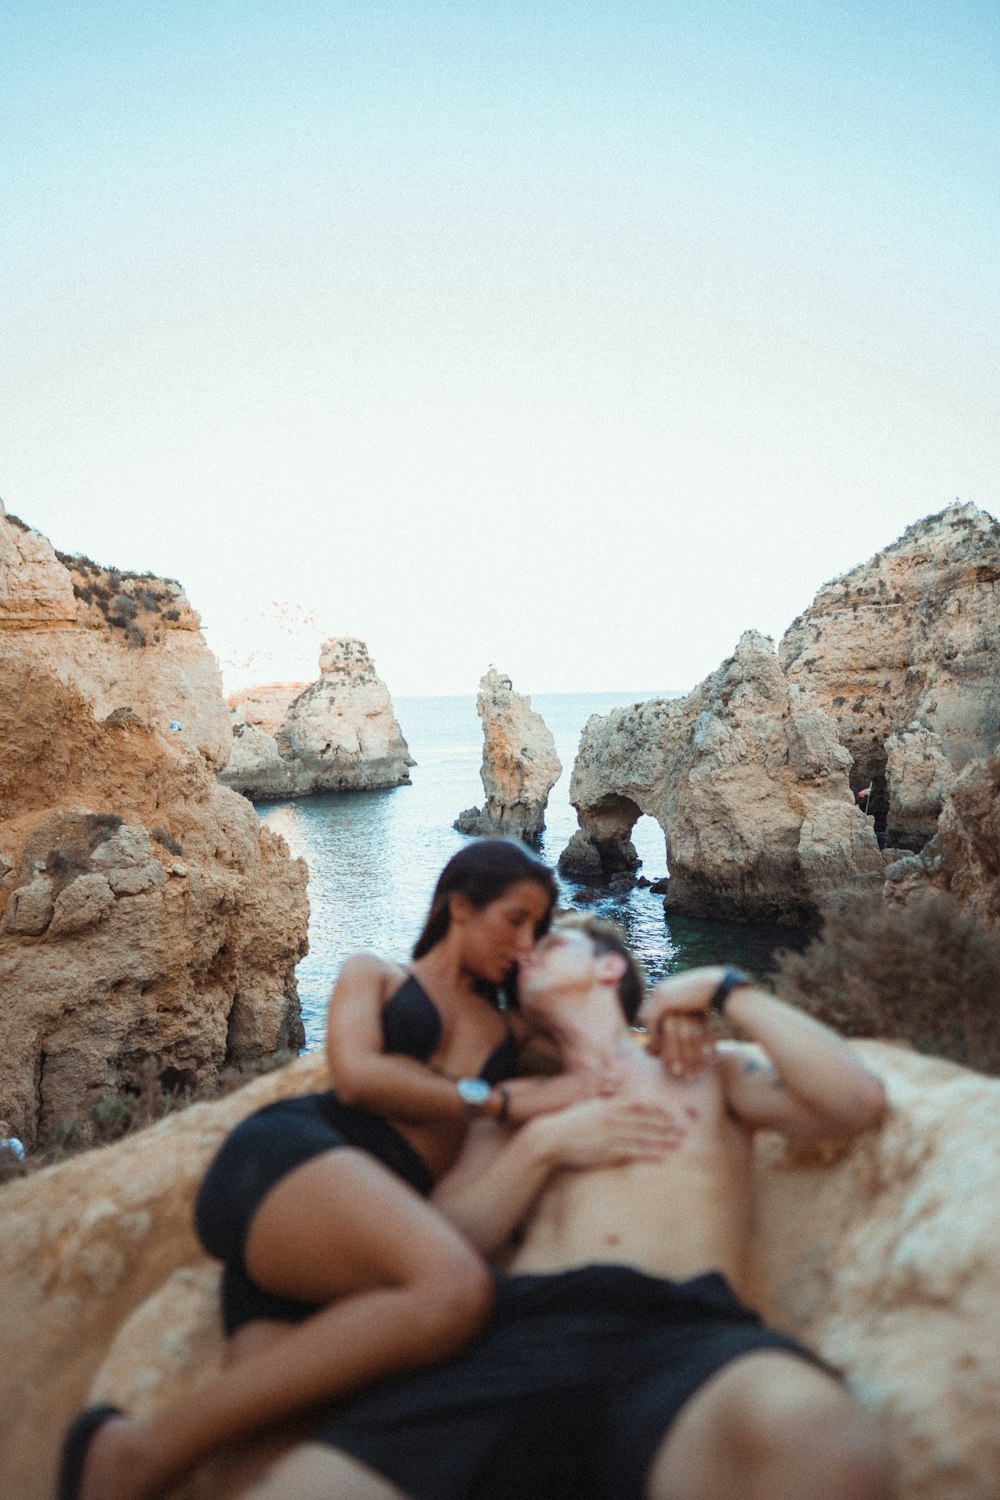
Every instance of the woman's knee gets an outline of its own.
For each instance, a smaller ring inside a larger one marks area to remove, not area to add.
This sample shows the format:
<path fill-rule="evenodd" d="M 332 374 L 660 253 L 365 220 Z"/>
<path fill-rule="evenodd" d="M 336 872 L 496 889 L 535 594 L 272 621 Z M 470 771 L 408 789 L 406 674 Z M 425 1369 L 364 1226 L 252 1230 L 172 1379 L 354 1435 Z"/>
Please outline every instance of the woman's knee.
<path fill-rule="evenodd" d="M 418 1317 L 432 1330 L 443 1356 L 464 1347 L 486 1325 L 493 1307 L 495 1291 L 494 1281 L 486 1264 L 470 1246 L 460 1243 L 442 1253 L 432 1269 L 426 1270 L 412 1285 Z"/>

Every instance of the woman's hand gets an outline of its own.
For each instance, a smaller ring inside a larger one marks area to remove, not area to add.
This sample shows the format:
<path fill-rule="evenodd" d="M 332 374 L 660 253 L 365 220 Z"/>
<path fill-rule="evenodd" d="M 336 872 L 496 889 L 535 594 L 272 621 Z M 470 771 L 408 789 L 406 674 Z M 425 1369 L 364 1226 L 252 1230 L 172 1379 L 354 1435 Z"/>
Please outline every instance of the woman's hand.
<path fill-rule="evenodd" d="M 613 1095 L 620 1086 L 621 1076 L 617 1069 L 609 1069 L 603 1072 L 593 1070 L 565 1073 L 543 1078 L 534 1077 L 509 1080 L 496 1090 L 507 1101 L 503 1119 L 510 1124 L 521 1125 L 539 1116 L 562 1110 L 586 1100 Z"/>
<path fill-rule="evenodd" d="M 552 1168 L 584 1169 L 611 1166 L 634 1160 L 658 1160 L 681 1143 L 686 1131 L 671 1111 L 656 1103 L 633 1099 L 597 1098 L 537 1119 L 527 1128 L 540 1141 Z"/>

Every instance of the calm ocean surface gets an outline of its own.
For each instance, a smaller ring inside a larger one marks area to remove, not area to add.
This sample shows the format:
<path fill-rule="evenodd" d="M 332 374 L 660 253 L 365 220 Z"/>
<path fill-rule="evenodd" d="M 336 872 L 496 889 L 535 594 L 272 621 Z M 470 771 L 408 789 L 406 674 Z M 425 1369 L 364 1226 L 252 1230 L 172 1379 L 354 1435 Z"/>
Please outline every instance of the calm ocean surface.
<path fill-rule="evenodd" d="M 450 826 L 461 811 L 485 800 L 479 774 L 483 737 L 473 697 L 394 699 L 396 714 L 416 765 L 411 771 L 412 785 L 383 791 L 350 793 L 257 804 L 260 818 L 284 836 L 293 854 L 304 857 L 309 867 L 309 953 L 298 966 L 297 976 L 308 1047 L 320 1044 L 329 990 L 345 956 L 359 949 L 371 949 L 397 960 L 405 959 L 422 924 L 437 875 L 448 858 L 468 840 Z M 621 923 L 652 979 L 702 963 L 733 961 L 760 975 L 772 968 L 774 951 L 797 941 L 790 929 L 664 916 L 662 898 L 639 888 L 625 896 L 608 896 L 587 907 Z M 553 866 L 578 825 L 569 798 L 569 780 L 582 728 L 590 715 L 657 695 L 641 693 L 532 694 L 532 704 L 552 731 L 564 770 L 549 799 L 541 853 Z M 667 874 L 663 835 L 653 819 L 643 817 L 632 837 L 643 864 L 641 872 L 653 881 Z M 565 905 L 573 905 L 574 886 L 562 881 Z"/>

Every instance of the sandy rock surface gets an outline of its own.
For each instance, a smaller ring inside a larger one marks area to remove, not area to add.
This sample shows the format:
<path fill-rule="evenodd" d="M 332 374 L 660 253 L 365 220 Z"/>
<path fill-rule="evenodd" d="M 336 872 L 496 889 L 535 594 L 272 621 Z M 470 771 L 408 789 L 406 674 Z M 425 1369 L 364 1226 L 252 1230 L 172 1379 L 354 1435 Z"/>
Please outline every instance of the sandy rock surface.
<path fill-rule="evenodd" d="M 885 1128 L 847 1149 L 793 1147 L 770 1137 L 758 1143 L 756 1256 L 760 1306 L 771 1320 L 802 1339 L 845 1373 L 855 1393 L 881 1417 L 898 1463 L 901 1500 L 993 1500 L 1000 1471 L 1000 1224 L 1000 1138 L 996 1129 L 1000 1081 L 882 1043 L 863 1043 L 861 1049 L 888 1084 L 892 1114 Z"/>
<path fill-rule="evenodd" d="M 758 1138 L 753 1253 L 759 1305 L 771 1321 L 802 1339 L 844 1372 L 855 1395 L 880 1415 L 895 1455 L 903 1500 L 993 1500 L 1000 1462 L 1000 1149 L 995 1128 L 1000 1081 L 882 1043 L 860 1043 L 865 1058 L 886 1078 L 892 1108 L 886 1126 L 846 1146 L 792 1146 L 771 1135 Z M 0 1412 L 0 1467 L 19 1500 L 48 1500 L 59 1434 L 80 1402 L 105 1398 L 145 1414 L 218 1367 L 223 1352 L 216 1321 L 215 1272 L 198 1250 L 190 1230 L 191 1202 L 201 1173 L 224 1132 L 249 1110 L 277 1096 L 322 1087 L 322 1063 L 306 1057 L 220 1101 L 193 1107 L 140 1135 L 0 1189 L 0 1268 L 6 1293 L 0 1318 L 0 1367 L 6 1372 Z M 177 1493 L 186 1500 L 211 1500 L 217 1493 L 207 1471 Z"/>
<path fill-rule="evenodd" d="M 548 796 L 563 770 L 552 735 L 528 697 L 513 690 L 510 678 L 491 667 L 480 680 L 476 707 L 482 724 L 484 741 L 481 777 L 486 798 L 483 808 L 466 809 L 453 825 L 461 832 L 478 835 L 507 835 L 535 841 L 544 829 L 544 817 Z"/>
<path fill-rule="evenodd" d="M 219 1364 L 223 1347 L 217 1316 L 217 1267 L 201 1251 L 192 1228 L 192 1204 L 199 1181 L 225 1132 L 248 1112 L 276 1098 L 325 1086 L 322 1060 L 315 1055 L 298 1060 L 218 1101 L 192 1106 L 129 1138 L 0 1187 L 0 1394 L 0 1493 L 15 1500 L 51 1500 L 60 1435 L 76 1410 L 90 1399 L 107 1398 L 144 1414 Z"/>

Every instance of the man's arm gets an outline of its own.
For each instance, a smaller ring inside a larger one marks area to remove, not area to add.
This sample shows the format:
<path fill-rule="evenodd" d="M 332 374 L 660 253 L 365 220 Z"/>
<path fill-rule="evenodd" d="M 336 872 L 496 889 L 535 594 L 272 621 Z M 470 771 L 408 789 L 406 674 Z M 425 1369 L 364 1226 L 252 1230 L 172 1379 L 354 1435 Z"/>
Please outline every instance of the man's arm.
<path fill-rule="evenodd" d="M 885 1086 L 843 1038 L 822 1023 L 751 983 L 729 989 L 722 1013 L 754 1046 L 724 1043 L 710 1050 L 719 1066 L 728 1105 L 736 1116 L 752 1128 L 772 1128 L 795 1137 L 809 1139 L 848 1136 L 878 1125 L 886 1114 Z M 706 1064 L 707 1013 L 725 970 L 713 967 L 690 972 L 656 986 L 642 1014 L 650 1034 L 650 1050 L 659 1052 L 668 1070 L 689 1077 Z"/>
<path fill-rule="evenodd" d="M 592 1099 L 536 1118 L 513 1133 L 492 1121 L 479 1121 L 471 1127 L 458 1162 L 435 1187 L 431 1202 L 487 1256 L 499 1250 L 519 1227 L 552 1174 L 557 1170 L 603 1167 L 636 1160 L 658 1160 L 683 1139 L 684 1127 L 662 1106 L 643 1100 Z"/>

